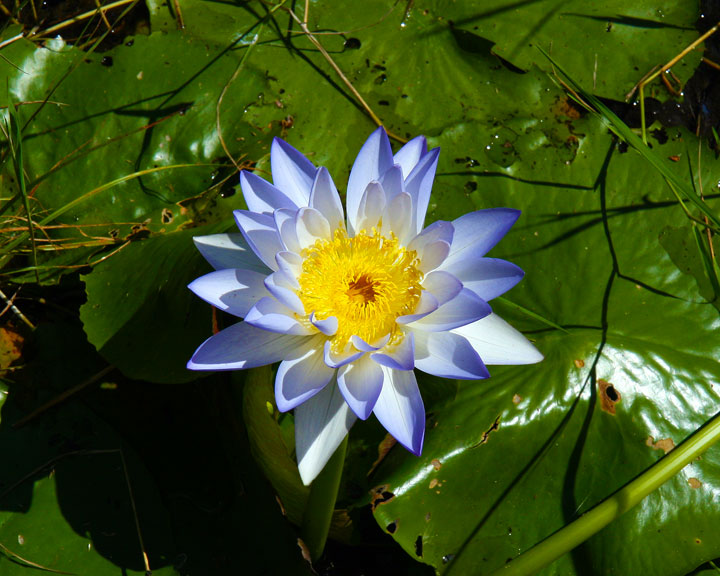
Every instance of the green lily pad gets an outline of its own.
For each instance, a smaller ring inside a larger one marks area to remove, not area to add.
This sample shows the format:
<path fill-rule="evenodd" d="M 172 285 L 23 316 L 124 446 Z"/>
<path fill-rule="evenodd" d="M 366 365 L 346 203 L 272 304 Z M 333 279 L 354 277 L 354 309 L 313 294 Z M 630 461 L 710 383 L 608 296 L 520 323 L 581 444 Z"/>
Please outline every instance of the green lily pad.
<path fill-rule="evenodd" d="M 192 236 L 217 231 L 217 226 L 185 231 L 151 237 L 142 241 L 130 243 L 125 249 L 84 276 L 88 300 L 80 309 L 80 317 L 89 340 L 108 361 L 118 367 L 127 377 L 157 382 L 188 382 L 197 378 L 198 374 L 186 369 L 186 363 L 199 344 L 211 334 L 213 311 L 189 291 L 187 286 L 193 279 L 212 270 L 197 251 L 192 241 Z"/>
<path fill-rule="evenodd" d="M 621 1 L 589 3 L 578 0 L 569 1 L 546 0 L 523 2 L 499 1 L 478 3 L 454 3 L 451 8 L 440 2 L 435 3 L 433 11 L 439 26 L 452 20 L 453 26 L 486 39 L 492 44 L 494 53 L 525 71 L 537 64 L 547 71 L 552 68 L 537 48 L 542 48 L 563 64 L 573 78 L 597 95 L 622 100 L 644 76 L 654 68 L 664 65 L 681 52 L 698 37 L 694 22 L 698 21 L 697 5 L 690 2 L 638 2 L 631 5 Z M 671 68 L 682 86 L 700 61 L 700 54 L 692 52 Z"/>

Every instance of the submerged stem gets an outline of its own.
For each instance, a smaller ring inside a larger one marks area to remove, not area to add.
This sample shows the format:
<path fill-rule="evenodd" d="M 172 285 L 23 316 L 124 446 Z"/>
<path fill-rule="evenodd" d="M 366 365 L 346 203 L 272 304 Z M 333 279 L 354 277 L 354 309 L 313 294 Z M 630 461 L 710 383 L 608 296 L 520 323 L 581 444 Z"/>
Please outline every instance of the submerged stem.
<path fill-rule="evenodd" d="M 491 574 L 491 576 L 522 576 L 534 574 L 561 556 L 570 551 L 594 535 L 618 517 L 639 503 L 648 495 L 670 479 L 709 448 L 720 439 L 720 412 L 705 425 L 632 481 L 574 521 Z"/>
<path fill-rule="evenodd" d="M 308 549 L 313 562 L 319 559 L 323 552 L 329 531 L 343 469 L 348 439 L 348 434 L 344 439 L 323 469 L 311 484 L 309 496 L 303 518 L 301 533 L 302 538 Z"/>

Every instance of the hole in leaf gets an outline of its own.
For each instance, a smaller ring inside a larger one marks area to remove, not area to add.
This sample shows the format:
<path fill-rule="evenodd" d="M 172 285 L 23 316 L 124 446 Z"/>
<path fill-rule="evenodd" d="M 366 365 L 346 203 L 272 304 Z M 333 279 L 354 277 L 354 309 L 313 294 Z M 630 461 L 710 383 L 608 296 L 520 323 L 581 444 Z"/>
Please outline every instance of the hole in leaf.
<path fill-rule="evenodd" d="M 616 404 L 621 401 L 621 395 L 619 391 L 614 388 L 613 384 L 602 379 L 598 379 L 598 385 L 601 409 L 606 412 L 613 415 L 616 413 Z"/>
<path fill-rule="evenodd" d="M 415 552 L 418 557 L 422 557 L 423 553 L 423 546 L 422 535 L 418 535 L 418 536 L 415 542 Z"/>

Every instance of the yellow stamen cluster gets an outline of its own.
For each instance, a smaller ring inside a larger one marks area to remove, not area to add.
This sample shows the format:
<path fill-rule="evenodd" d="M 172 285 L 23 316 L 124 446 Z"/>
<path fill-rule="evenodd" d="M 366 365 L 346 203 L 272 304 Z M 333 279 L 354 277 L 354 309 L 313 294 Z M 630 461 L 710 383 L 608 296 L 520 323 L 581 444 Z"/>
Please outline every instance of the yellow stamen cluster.
<path fill-rule="evenodd" d="M 298 279 L 300 287 L 298 294 L 308 314 L 314 311 L 317 318 L 322 320 L 335 315 L 338 320 L 338 331 L 333 338 L 332 347 L 335 352 L 343 350 L 353 334 L 371 343 L 390 333 L 391 338 L 397 334 L 396 317 L 413 313 L 420 297 L 422 274 L 417 268 L 416 253 L 401 246 L 394 234 L 389 237 L 379 235 L 374 228 L 371 235 L 363 231 L 350 239 L 344 230 L 337 228 L 331 240 L 319 240 L 304 250 L 302 272 Z"/>

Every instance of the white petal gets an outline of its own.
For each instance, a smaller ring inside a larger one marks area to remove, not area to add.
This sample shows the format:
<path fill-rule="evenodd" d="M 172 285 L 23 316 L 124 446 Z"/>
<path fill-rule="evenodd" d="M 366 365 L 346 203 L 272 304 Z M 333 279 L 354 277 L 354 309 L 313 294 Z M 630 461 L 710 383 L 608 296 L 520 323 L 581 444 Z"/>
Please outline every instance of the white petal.
<path fill-rule="evenodd" d="M 443 304 L 454 298 L 463 288 L 463 283 L 453 275 L 447 272 L 435 270 L 425 276 L 422 283 L 422 288 L 433 294 L 436 298 L 439 305 Z"/>
<path fill-rule="evenodd" d="M 355 233 L 364 230 L 369 233 L 372 228 L 377 228 L 379 222 L 383 214 L 385 207 L 385 194 L 381 185 L 377 182 L 370 182 L 362 196 L 358 210 Z"/>
<path fill-rule="evenodd" d="M 299 472 L 304 485 L 309 485 L 320 472 L 343 440 L 357 418 L 345 401 L 338 387 L 332 384 L 327 386 L 318 394 L 295 409 L 295 428 L 296 450 Z"/>
<path fill-rule="evenodd" d="M 361 149 L 352 167 L 348 183 L 346 200 L 348 224 L 348 231 L 352 237 L 357 231 L 356 225 L 360 201 L 368 183 L 374 180 L 379 180 L 382 175 L 393 166 L 393 160 L 392 151 L 387 134 L 381 126 L 372 133 Z"/>
<path fill-rule="evenodd" d="M 270 297 L 266 297 L 261 299 L 250 309 L 245 317 L 245 321 L 249 324 L 267 331 L 291 335 L 308 335 L 314 332 L 306 325 L 298 321 L 292 310 L 274 298 Z"/>
<path fill-rule="evenodd" d="M 294 278 L 297 283 L 297 279 L 302 272 L 302 266 L 303 260 L 297 253 L 284 251 L 286 252 L 279 252 L 276 256 L 276 260 L 279 270 L 282 270 L 289 277 Z M 296 288 L 300 286 L 298 284 Z"/>
<path fill-rule="evenodd" d="M 470 257 L 477 258 L 485 255 L 503 237 L 516 221 L 520 215 L 520 211 L 504 208 L 496 208 L 492 209 L 479 210 L 462 216 L 452 222 L 455 230 L 450 253 L 445 263 L 445 267 L 454 265 L 458 261 Z"/>
<path fill-rule="evenodd" d="M 279 189 L 253 173 L 243 170 L 240 174 L 240 182 L 244 197 L 249 210 L 258 213 L 271 213 L 277 209 L 284 208 L 297 210 L 298 207 L 294 201 L 287 196 Z"/>
<path fill-rule="evenodd" d="M 415 235 L 414 229 L 412 227 L 412 200 L 409 194 L 405 193 L 399 193 L 388 203 L 383 220 L 383 234 L 387 231 L 393 232 L 402 245 L 407 245 Z"/>
<path fill-rule="evenodd" d="M 245 322 L 239 322 L 210 337 L 197 350 L 187 365 L 188 369 L 195 370 L 236 370 L 256 367 L 274 363 L 288 356 L 295 350 L 305 345 L 309 338 L 302 336 L 290 336 L 267 331 L 253 327 Z"/>
<path fill-rule="evenodd" d="M 476 321 L 489 315 L 492 311 L 489 305 L 470 290 L 463 288 L 456 297 L 442 305 L 435 311 L 406 326 L 414 330 L 439 331 L 447 331 Z"/>
<path fill-rule="evenodd" d="M 266 288 L 278 301 L 298 315 L 303 316 L 305 315 L 304 307 L 296 292 L 294 278 L 289 277 L 287 274 L 279 270 L 270 275 L 265 278 L 264 283 Z"/>
<path fill-rule="evenodd" d="M 416 233 L 422 230 L 428 206 L 439 155 L 439 149 L 435 148 L 423 156 L 407 178 L 405 183 L 406 189 L 413 199 L 414 211 L 413 219 L 414 229 Z"/>
<path fill-rule="evenodd" d="M 427 152 L 427 142 L 424 136 L 418 136 L 405 144 L 394 156 L 394 163 L 401 166 L 404 178 L 407 178 L 411 172 L 420 160 Z"/>
<path fill-rule="evenodd" d="M 340 368 L 361 357 L 366 352 L 357 350 L 353 346 L 347 345 L 343 351 L 339 352 L 335 352 L 332 348 L 331 340 L 327 340 L 324 345 L 324 360 L 327 365 L 333 368 Z"/>
<path fill-rule="evenodd" d="M 482 360 L 475 350 L 466 339 L 452 332 L 432 332 L 416 331 L 415 336 L 415 364 L 416 368 L 433 375 L 444 378 L 465 379 L 481 379 L 488 378 L 489 374 Z"/>
<path fill-rule="evenodd" d="M 360 337 L 356 335 L 351 336 L 350 340 L 354 347 L 361 351 L 366 352 L 374 352 L 385 346 L 389 340 L 390 336 L 391 335 L 387 334 L 376 341 L 372 343 L 368 343 Z"/>
<path fill-rule="evenodd" d="M 317 336 L 307 342 L 304 348 L 296 350 L 294 354 L 288 356 L 279 364 L 275 382 L 275 395 L 278 408 L 282 413 L 295 408 L 319 392 L 335 376 L 335 370 L 326 366 L 323 360 L 322 337 Z"/>
<path fill-rule="evenodd" d="M 396 164 L 387 170 L 381 177 L 379 181 L 385 191 L 386 199 L 388 203 L 398 194 L 405 192 L 405 185 L 402 167 Z"/>
<path fill-rule="evenodd" d="M 315 176 L 316 168 L 305 156 L 283 140 L 274 138 L 271 148 L 271 167 L 274 185 L 281 190 L 300 208 L 308 205 L 310 193 Z"/>
<path fill-rule="evenodd" d="M 260 259 L 272 270 L 276 270 L 275 254 L 285 249 L 278 234 L 272 215 L 255 213 L 243 210 L 235 210 L 234 213 L 237 223 L 245 239 L 250 247 Z"/>
<path fill-rule="evenodd" d="M 419 261 L 419 268 L 422 272 L 426 273 L 432 270 L 441 264 L 448 255 L 453 238 L 454 230 L 452 223 L 442 221 L 436 221 L 425 229 L 412 240 L 408 246 L 408 250 L 416 250 Z"/>
<path fill-rule="evenodd" d="M 373 361 L 380 365 L 399 370 L 412 370 L 414 367 L 414 334 L 410 332 L 404 336 L 400 342 L 385 347 L 379 351 L 370 355 Z"/>
<path fill-rule="evenodd" d="M 413 371 L 398 371 L 383 366 L 384 381 L 381 392 L 373 411 L 380 422 L 396 440 L 416 455 L 420 455 L 424 439 L 425 423 L 425 413 L 422 400 Z"/>
<path fill-rule="evenodd" d="M 421 257 L 419 254 L 419 263 L 417 267 L 420 271 L 426 274 L 440 266 L 446 259 L 450 251 L 450 244 L 442 239 L 438 241 L 426 244 L 423 248 Z"/>
<path fill-rule="evenodd" d="M 193 237 L 193 241 L 204 258 L 216 269 L 239 268 L 269 273 L 270 269 L 256 256 L 240 233 L 217 234 Z"/>
<path fill-rule="evenodd" d="M 301 248 L 297 238 L 295 218 L 298 210 L 280 209 L 275 211 L 273 215 L 276 227 L 279 233 L 282 242 L 287 250 L 291 252 L 299 253 Z"/>
<path fill-rule="evenodd" d="M 255 303 L 262 298 L 269 295 L 264 284 L 265 276 L 258 272 L 239 269 L 225 269 L 215 271 L 205 275 L 193 281 L 188 288 L 205 301 L 218 308 L 239 317 L 244 317 Z"/>
<path fill-rule="evenodd" d="M 320 320 L 315 318 L 315 315 L 313 311 L 309 316 L 309 320 L 313 326 L 314 326 L 322 333 L 327 336 L 333 336 L 337 332 L 338 326 L 338 320 L 335 316 L 331 316 L 325 319 Z"/>
<path fill-rule="evenodd" d="M 298 241 L 300 248 L 304 249 L 311 246 L 318 240 L 331 239 L 331 230 L 328 222 L 325 218 L 319 211 L 312 208 L 303 208 L 297 212 L 295 224 Z"/>
<path fill-rule="evenodd" d="M 326 168 L 322 167 L 318 169 L 310 197 L 310 207 L 317 209 L 327 220 L 332 231 L 339 228 L 344 228 L 344 215 L 341 201 L 335 185 L 329 173 Z"/>
<path fill-rule="evenodd" d="M 536 363 L 543 359 L 542 354 L 518 331 L 495 314 L 491 314 L 473 323 L 452 330 L 453 333 L 458 334 L 466 338 L 487 365 L 502 364 L 515 365 Z"/>
<path fill-rule="evenodd" d="M 338 370 L 338 385 L 346 401 L 355 414 L 361 419 L 366 420 L 372 412 L 382 388 L 384 377 L 381 367 L 373 361 L 367 355 Z"/>
<path fill-rule="evenodd" d="M 407 324 L 418 320 L 437 310 L 439 306 L 438 300 L 430 292 L 423 290 L 421 292 L 420 299 L 416 308 L 412 314 L 400 316 L 395 320 L 399 324 Z"/>

